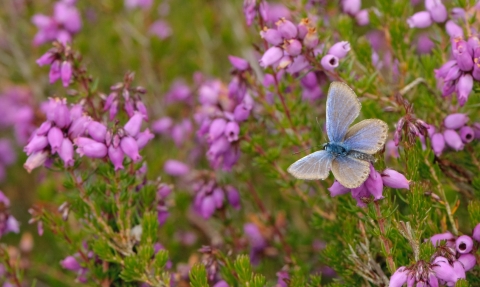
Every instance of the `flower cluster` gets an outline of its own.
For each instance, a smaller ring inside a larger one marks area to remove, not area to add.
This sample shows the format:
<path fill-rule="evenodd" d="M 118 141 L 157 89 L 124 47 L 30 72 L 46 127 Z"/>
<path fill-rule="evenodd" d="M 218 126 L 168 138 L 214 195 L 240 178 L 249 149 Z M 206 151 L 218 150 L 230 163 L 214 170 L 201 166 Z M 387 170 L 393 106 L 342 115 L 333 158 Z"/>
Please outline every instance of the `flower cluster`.
<path fill-rule="evenodd" d="M 474 80 L 480 81 L 480 39 L 476 36 L 470 36 L 466 42 L 462 37 L 456 37 L 452 39 L 452 49 L 453 59 L 447 62 L 437 70 L 435 70 L 435 77 L 438 79 L 443 81 L 442 94 L 445 97 L 449 96 L 454 92 L 456 92 L 459 105 L 463 106 L 466 102 L 473 88 Z"/>
<path fill-rule="evenodd" d="M 73 56 L 70 52 L 69 46 L 59 43 L 55 43 L 53 48 L 52 48 L 35 61 L 39 66 L 43 66 L 50 65 L 49 78 L 50 85 L 54 83 L 58 80 L 61 80 L 64 87 L 68 87 L 74 75 L 73 64 L 74 60 Z"/>
<path fill-rule="evenodd" d="M 358 25 L 363 26 L 367 25 L 369 23 L 369 19 L 368 10 L 366 9 L 361 9 L 362 0 L 341 0 L 341 2 L 340 2 L 343 12 L 353 17 L 356 21 Z"/>
<path fill-rule="evenodd" d="M 408 25 L 412 28 L 426 28 L 432 25 L 433 22 L 440 23 L 444 23 L 447 19 L 448 13 L 446 8 L 443 4 L 441 0 L 426 0 L 425 5 L 426 11 L 421 11 L 416 13 L 407 20 Z"/>
<path fill-rule="evenodd" d="M 462 235 L 457 237 L 449 232 L 434 235 L 430 238 L 430 242 L 436 247 L 436 251 L 432 256 L 430 262 L 420 261 L 408 267 L 403 266 L 397 269 L 390 279 L 390 287 L 402 287 L 406 282 L 408 286 L 412 286 L 416 283 L 425 286 L 437 286 L 441 285 L 454 286 L 458 279 L 466 279 L 466 273 L 475 267 L 476 263 L 475 251 L 473 250 L 474 243 L 473 239 L 480 243 L 480 223 L 474 228 L 472 236 Z M 445 241 L 445 245 L 440 243 Z"/>
<path fill-rule="evenodd" d="M 302 19 L 298 26 L 284 18 L 280 18 L 275 24 L 276 28 L 270 28 L 264 27 L 260 34 L 261 36 L 271 47 L 267 49 L 259 61 L 260 65 L 265 68 L 270 67 L 277 69 L 286 69 L 291 74 L 298 72 L 310 65 L 303 54 L 303 49 L 310 50 L 317 48 L 319 41 L 316 29 L 310 22 L 308 18 Z M 320 53 L 320 49 L 317 49 L 316 54 Z"/>
<path fill-rule="evenodd" d="M 232 80 L 227 89 L 221 81 L 217 80 L 210 80 L 201 85 L 198 91 L 200 106 L 194 116 L 199 128 L 197 132 L 197 136 L 205 140 L 208 145 L 207 158 L 214 169 L 230 170 L 238 160 L 240 155 L 239 145 L 238 147 L 240 128 L 240 124 L 248 119 L 255 103 L 249 94 L 243 81 L 243 74 L 249 72 L 249 68 L 248 64 L 245 60 L 235 57 L 229 57 L 236 70 L 233 74 L 237 74 Z"/>
<path fill-rule="evenodd" d="M 471 143 L 474 139 L 480 139 L 480 123 L 475 123 L 471 126 L 467 125 L 469 119 L 467 115 L 462 113 L 455 113 L 447 116 L 443 122 L 443 132 L 431 124 L 428 131 L 431 141 L 431 146 L 436 156 L 440 156 L 447 146 L 454 150 L 458 151 L 463 149 L 465 144 Z"/>
<path fill-rule="evenodd" d="M 153 2 L 153 0 L 125 0 L 125 7 L 129 9 L 140 8 L 144 9 L 148 9 L 152 6 Z"/>
<path fill-rule="evenodd" d="M 228 203 L 236 209 L 240 209 L 241 204 L 240 200 L 240 196 L 236 188 L 230 185 L 222 186 L 213 178 L 206 174 L 200 174 L 193 184 L 193 190 L 195 193 L 193 205 L 193 209 L 199 214 L 203 216 L 206 219 L 212 217 L 216 210 L 219 210 L 225 208 L 225 203 Z"/>
<path fill-rule="evenodd" d="M 0 130 L 11 128 L 13 128 L 16 141 L 20 144 L 25 144 L 28 140 L 35 127 L 32 122 L 35 120 L 35 111 L 32 103 L 33 99 L 30 91 L 25 88 L 16 86 L 6 89 L 0 96 L 0 113 L 3 117 L 0 117 Z"/>
<path fill-rule="evenodd" d="M 0 191 L 0 238 L 4 235 L 10 232 L 17 233 L 19 233 L 19 223 L 8 211 L 9 206 L 10 208 L 10 200 L 6 197 L 2 191 Z"/>
<path fill-rule="evenodd" d="M 391 169 L 386 169 L 381 173 L 375 170 L 372 164 L 370 166 L 370 172 L 369 176 L 365 182 L 357 188 L 351 189 L 346 188 L 337 181 L 334 182 L 332 186 L 328 189 L 333 197 L 351 192 L 352 197 L 357 201 L 357 206 L 366 207 L 366 204 L 369 200 L 370 196 L 374 196 L 374 200 L 378 200 L 383 198 L 383 186 L 399 189 L 409 189 L 409 182 L 403 174 Z"/>
<path fill-rule="evenodd" d="M 32 17 L 32 22 L 39 30 L 35 36 L 33 42 L 36 45 L 56 41 L 63 43 L 71 42 L 73 35 L 80 31 L 82 24 L 81 16 L 75 5 L 76 0 L 61 0 L 54 4 L 53 16 L 49 16 L 41 14 L 37 14 Z"/>

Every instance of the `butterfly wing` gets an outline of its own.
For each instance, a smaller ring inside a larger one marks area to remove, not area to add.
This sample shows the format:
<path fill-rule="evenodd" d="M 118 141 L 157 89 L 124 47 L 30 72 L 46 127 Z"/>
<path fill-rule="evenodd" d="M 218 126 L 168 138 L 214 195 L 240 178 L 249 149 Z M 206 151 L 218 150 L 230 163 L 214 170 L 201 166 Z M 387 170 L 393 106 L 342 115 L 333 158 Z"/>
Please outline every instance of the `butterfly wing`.
<path fill-rule="evenodd" d="M 360 186 L 366 180 L 369 175 L 370 171 L 369 162 L 346 156 L 338 156 L 333 160 L 332 165 L 332 171 L 337 181 L 341 183 L 344 187 L 351 188 L 355 188 Z"/>
<path fill-rule="evenodd" d="M 332 82 L 329 88 L 326 109 L 326 124 L 327 134 L 331 142 L 342 142 L 347 132 L 349 127 L 358 116 L 360 112 L 361 105 L 356 95 L 352 89 L 342 82 Z"/>
<path fill-rule="evenodd" d="M 378 119 L 368 119 L 360 122 L 356 124 L 350 128 L 345 136 L 344 145 L 350 149 L 368 154 L 373 154 L 380 150 L 385 143 L 387 136 L 388 129 L 388 125 L 384 122 Z"/>
<path fill-rule="evenodd" d="M 294 163 L 289 167 L 287 171 L 295 177 L 299 179 L 312 180 L 324 179 L 327 178 L 332 165 L 333 155 L 328 152 L 324 150 L 322 150 L 313 153 L 302 158 Z"/>

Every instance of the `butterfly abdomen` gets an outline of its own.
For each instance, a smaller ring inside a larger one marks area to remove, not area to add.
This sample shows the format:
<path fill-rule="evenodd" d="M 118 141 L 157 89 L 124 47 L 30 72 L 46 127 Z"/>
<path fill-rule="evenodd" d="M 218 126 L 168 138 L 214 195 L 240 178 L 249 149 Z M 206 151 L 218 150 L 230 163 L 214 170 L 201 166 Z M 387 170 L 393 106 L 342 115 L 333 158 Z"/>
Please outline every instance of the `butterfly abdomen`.
<path fill-rule="evenodd" d="M 361 160 L 370 162 L 374 162 L 376 161 L 375 157 L 369 154 L 368 154 L 353 150 L 352 150 L 347 153 L 348 156 Z"/>

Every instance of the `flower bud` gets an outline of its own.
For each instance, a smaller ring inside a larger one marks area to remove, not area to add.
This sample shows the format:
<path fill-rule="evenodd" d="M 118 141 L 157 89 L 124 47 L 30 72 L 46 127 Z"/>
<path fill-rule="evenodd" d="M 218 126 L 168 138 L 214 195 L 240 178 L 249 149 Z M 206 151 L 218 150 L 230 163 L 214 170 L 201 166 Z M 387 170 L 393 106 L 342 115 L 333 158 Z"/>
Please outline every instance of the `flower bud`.
<path fill-rule="evenodd" d="M 445 27 L 447 34 L 449 34 L 450 38 L 454 38 L 459 37 L 463 38 L 463 30 L 461 27 L 451 20 L 449 20 L 448 22 L 447 20 Z"/>
<path fill-rule="evenodd" d="M 286 40 L 284 46 L 285 51 L 291 56 L 296 56 L 300 54 L 302 50 L 302 45 L 299 40 L 294 39 L 290 39 L 292 40 Z"/>
<path fill-rule="evenodd" d="M 72 76 L 72 64 L 68 61 L 63 61 L 61 67 L 61 76 L 62 82 L 64 87 L 68 87 L 70 83 Z"/>
<path fill-rule="evenodd" d="M 374 168 L 372 164 L 370 164 L 370 174 L 364 184 L 370 194 L 374 196 L 375 200 L 379 200 L 379 199 L 383 198 L 382 191 L 383 193 L 383 184 L 382 177 Z"/>
<path fill-rule="evenodd" d="M 60 129 L 56 127 L 52 127 L 49 131 L 48 134 L 48 141 L 50 145 L 52 154 L 55 154 L 62 144 L 63 138 L 63 133 Z"/>
<path fill-rule="evenodd" d="M 279 31 L 275 29 L 270 29 L 266 27 L 264 27 L 262 31 L 260 33 L 261 37 L 270 44 L 274 46 L 280 45 L 283 41 L 283 39 Z"/>
<path fill-rule="evenodd" d="M 74 154 L 74 150 L 73 145 L 69 138 L 63 138 L 61 146 L 59 150 L 58 149 L 58 153 L 60 157 L 63 161 L 65 167 L 73 166 L 74 162 L 73 158 Z"/>
<path fill-rule="evenodd" d="M 449 232 L 444 232 L 446 233 L 437 234 L 431 237 L 430 240 L 433 246 L 438 246 L 441 240 L 448 240 L 446 241 L 452 240 L 455 238 L 454 235 Z"/>
<path fill-rule="evenodd" d="M 214 189 L 212 193 L 212 196 L 214 200 L 216 208 L 221 208 L 225 199 L 225 195 L 223 189 L 222 189 L 219 187 L 218 187 Z"/>
<path fill-rule="evenodd" d="M 271 66 L 278 62 L 283 56 L 283 52 L 281 48 L 277 47 L 271 47 L 265 52 L 259 62 L 260 66 L 264 68 Z"/>
<path fill-rule="evenodd" d="M 382 178 L 381 176 L 384 185 L 391 188 L 402 189 L 409 189 L 409 182 L 404 175 L 394 170 L 386 168 L 382 173 Z"/>
<path fill-rule="evenodd" d="M 463 126 L 460 130 L 459 133 L 463 143 L 470 143 L 475 138 L 475 134 L 473 129 L 471 127 L 467 126 Z"/>
<path fill-rule="evenodd" d="M 60 79 L 61 64 L 59 60 L 55 60 L 51 65 L 49 73 L 49 78 L 50 84 L 52 84 L 58 80 L 59 79 Z"/>
<path fill-rule="evenodd" d="M 455 113 L 447 116 L 444 120 L 444 126 L 448 129 L 458 129 L 464 126 L 469 120 L 468 116 L 466 114 L 460 113 Z"/>
<path fill-rule="evenodd" d="M 173 124 L 173 120 L 169 117 L 163 117 L 153 123 L 152 128 L 153 132 L 158 134 L 162 134 L 168 132 L 170 128 L 171 128 Z"/>
<path fill-rule="evenodd" d="M 147 144 L 150 140 L 154 138 L 154 134 L 152 134 L 148 128 L 146 130 L 138 134 L 136 141 L 139 149 L 143 149 Z"/>
<path fill-rule="evenodd" d="M 436 156 L 440 156 L 442 153 L 445 147 L 445 140 L 443 134 L 439 133 L 435 133 L 431 138 L 431 145 L 434 152 Z"/>
<path fill-rule="evenodd" d="M 246 105 L 242 103 L 235 108 L 234 113 L 234 120 L 237 122 L 242 122 L 248 119 L 250 112 L 251 109 L 246 106 Z"/>
<path fill-rule="evenodd" d="M 355 15 L 355 19 L 358 25 L 363 26 L 368 25 L 369 23 L 369 14 L 367 9 L 364 9 L 360 11 Z"/>
<path fill-rule="evenodd" d="M 231 206 L 232 205 L 236 210 L 240 209 L 241 201 L 240 196 L 237 190 L 237 189 L 232 186 L 227 186 L 225 187 L 226 191 L 227 199 Z"/>
<path fill-rule="evenodd" d="M 51 65 L 52 63 L 55 59 L 55 54 L 50 51 L 48 51 L 39 58 L 36 61 L 36 62 L 40 67 L 43 66 L 47 65 Z"/>
<path fill-rule="evenodd" d="M 315 49 L 313 48 L 317 47 L 319 40 L 317 32 L 315 27 L 312 27 L 308 28 L 308 31 L 303 40 L 303 44 L 306 45 L 304 46 L 310 49 Z"/>
<path fill-rule="evenodd" d="M 332 197 L 339 196 L 337 195 L 342 195 L 347 193 L 350 192 L 350 189 L 347 188 L 342 185 L 337 181 L 335 180 L 331 187 L 328 188 Z"/>
<path fill-rule="evenodd" d="M 48 146 L 48 140 L 46 136 L 40 136 L 34 135 L 28 144 L 24 147 L 24 151 L 27 155 L 31 155 L 31 154 L 39 151 L 42 150 Z"/>
<path fill-rule="evenodd" d="M 277 27 L 277 29 L 280 33 L 284 39 L 291 39 L 296 37 L 298 32 L 297 28 L 291 21 L 284 19 L 286 18 L 281 18 L 280 20 L 275 23 Z"/>
<path fill-rule="evenodd" d="M 102 143 L 96 142 L 92 143 L 90 143 L 82 146 L 81 148 L 77 149 L 77 151 L 81 156 L 84 155 L 91 158 L 102 158 L 106 156 L 108 151 L 106 145 Z"/>
<path fill-rule="evenodd" d="M 448 13 L 446 8 L 440 0 L 436 1 L 432 1 L 434 5 L 430 5 L 430 7 L 425 6 L 430 13 L 431 17 L 433 21 L 439 23 L 443 23 L 447 19 Z"/>
<path fill-rule="evenodd" d="M 27 171 L 29 174 L 34 169 L 44 164 L 50 154 L 46 151 L 38 151 L 40 152 L 35 152 L 30 155 L 23 166 Z"/>
<path fill-rule="evenodd" d="M 224 134 L 225 128 L 227 124 L 226 120 L 222 118 L 217 118 L 211 122 L 209 129 L 209 133 L 208 137 L 209 141 L 213 141 L 223 134 Z"/>
<path fill-rule="evenodd" d="M 472 75 L 468 74 L 463 74 L 459 79 L 457 85 L 458 103 L 459 101 L 460 106 L 463 106 L 466 102 L 473 88 L 473 80 Z"/>
<path fill-rule="evenodd" d="M 124 128 L 126 134 L 132 137 L 136 137 L 138 134 L 140 130 L 142 123 L 143 119 L 143 115 L 142 114 L 138 112 L 134 112 L 134 114 L 125 125 Z"/>
<path fill-rule="evenodd" d="M 106 126 L 96 121 L 90 121 L 88 124 L 87 129 L 89 136 L 98 142 L 105 142 L 107 130 Z"/>
<path fill-rule="evenodd" d="M 189 173 L 190 169 L 187 165 L 182 162 L 175 160 L 167 160 L 164 165 L 164 172 L 172 176 L 183 176 Z"/>
<path fill-rule="evenodd" d="M 212 196 L 207 196 L 205 197 L 204 197 L 201 203 L 200 212 L 201 210 L 201 215 L 206 219 L 210 218 L 214 213 L 216 209 L 215 204 L 215 202 Z"/>
<path fill-rule="evenodd" d="M 456 282 L 457 278 L 456 272 L 455 271 L 453 267 L 447 262 L 449 261 L 439 261 L 432 266 L 432 268 L 435 273 L 437 278 L 448 282 Z"/>
<path fill-rule="evenodd" d="M 435 77 L 438 78 L 445 78 L 450 69 L 457 64 L 457 61 L 455 60 L 451 60 L 449 61 L 448 61 L 444 64 L 438 69 L 434 71 L 435 73 Z"/>
<path fill-rule="evenodd" d="M 407 24 L 408 24 L 410 28 L 426 28 L 432 25 L 432 19 L 430 13 L 426 11 L 422 11 L 416 13 L 409 18 L 407 20 Z"/>
<path fill-rule="evenodd" d="M 402 287 L 407 281 L 408 272 L 409 272 L 404 266 L 400 266 L 391 277 L 389 287 Z"/>
<path fill-rule="evenodd" d="M 125 136 L 127 137 L 122 138 L 120 142 L 120 146 L 125 155 L 126 155 L 130 158 L 135 162 L 139 161 L 142 157 L 139 154 L 138 145 L 135 139 L 129 136 Z"/>
<path fill-rule="evenodd" d="M 60 262 L 60 263 L 63 268 L 72 271 L 78 271 L 81 267 L 80 265 L 75 258 L 76 257 L 70 256 L 69 256 Z"/>
<path fill-rule="evenodd" d="M 472 238 L 476 240 L 478 242 L 480 242 L 480 223 L 478 224 L 477 224 L 473 230 L 472 234 Z"/>
<path fill-rule="evenodd" d="M 233 67 L 240 71 L 244 71 L 250 68 L 249 62 L 245 60 L 242 58 L 233 56 L 229 55 L 231 56 L 228 56 L 229 60 Z"/>
<path fill-rule="evenodd" d="M 472 54 L 470 54 L 467 48 L 467 42 L 466 42 L 462 40 L 456 43 L 455 48 L 453 51 L 454 58 L 457 60 L 458 67 L 463 71 L 471 71 L 473 67 L 474 62 L 473 64 Z"/>
<path fill-rule="evenodd" d="M 338 42 L 335 44 L 329 49 L 327 54 L 330 54 L 335 56 L 339 59 L 346 57 L 347 53 L 351 50 L 350 43 L 346 41 L 340 41 L 342 42 Z"/>
<path fill-rule="evenodd" d="M 354 16 L 355 15 L 360 11 L 361 7 L 361 0 L 343 0 L 340 2 L 342 9 L 342 11 L 347 14 Z"/>
<path fill-rule="evenodd" d="M 121 148 L 119 147 L 114 147 L 112 144 L 108 149 L 108 155 L 110 160 L 114 166 L 116 172 L 117 171 L 125 168 L 123 166 L 124 154 Z"/>
<path fill-rule="evenodd" d="M 465 271 L 468 271 L 474 268 L 476 264 L 476 259 L 475 255 L 468 253 L 467 254 L 463 254 L 457 259 L 463 266 Z"/>
<path fill-rule="evenodd" d="M 462 150 L 464 147 L 464 145 L 458 133 L 453 130 L 448 129 L 446 130 L 445 130 L 443 134 L 446 144 L 453 149 L 457 151 Z"/>

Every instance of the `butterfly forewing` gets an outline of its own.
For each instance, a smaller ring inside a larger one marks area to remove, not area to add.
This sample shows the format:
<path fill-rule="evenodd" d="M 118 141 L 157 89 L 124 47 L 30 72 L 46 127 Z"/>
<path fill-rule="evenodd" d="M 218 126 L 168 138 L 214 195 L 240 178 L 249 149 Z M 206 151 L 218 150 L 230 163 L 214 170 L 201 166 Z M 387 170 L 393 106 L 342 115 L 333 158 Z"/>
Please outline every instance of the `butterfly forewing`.
<path fill-rule="evenodd" d="M 337 181 L 341 183 L 344 187 L 351 188 L 355 188 L 360 186 L 366 180 L 369 175 L 370 171 L 369 162 L 357 159 L 351 157 L 347 157 L 341 156 L 334 159 L 332 163 L 332 171 Z"/>
<path fill-rule="evenodd" d="M 360 122 L 351 127 L 348 131 L 345 137 L 344 145 L 350 149 L 369 154 L 373 154 L 380 150 L 385 143 L 387 136 L 388 129 L 388 125 L 384 122 L 380 120 L 376 119 L 368 119 Z"/>
<path fill-rule="evenodd" d="M 326 151 L 322 150 L 313 153 L 302 158 L 294 163 L 288 168 L 288 172 L 294 176 L 299 179 L 312 180 L 324 179 L 327 178 L 332 165 L 333 155 Z"/>
<path fill-rule="evenodd" d="M 360 112 L 361 105 L 354 91 L 345 84 L 341 82 L 333 82 L 330 86 L 328 94 L 326 109 L 326 124 L 327 134 L 331 142 L 336 142 L 338 143 L 343 141 L 349 127 L 358 116 Z"/>

